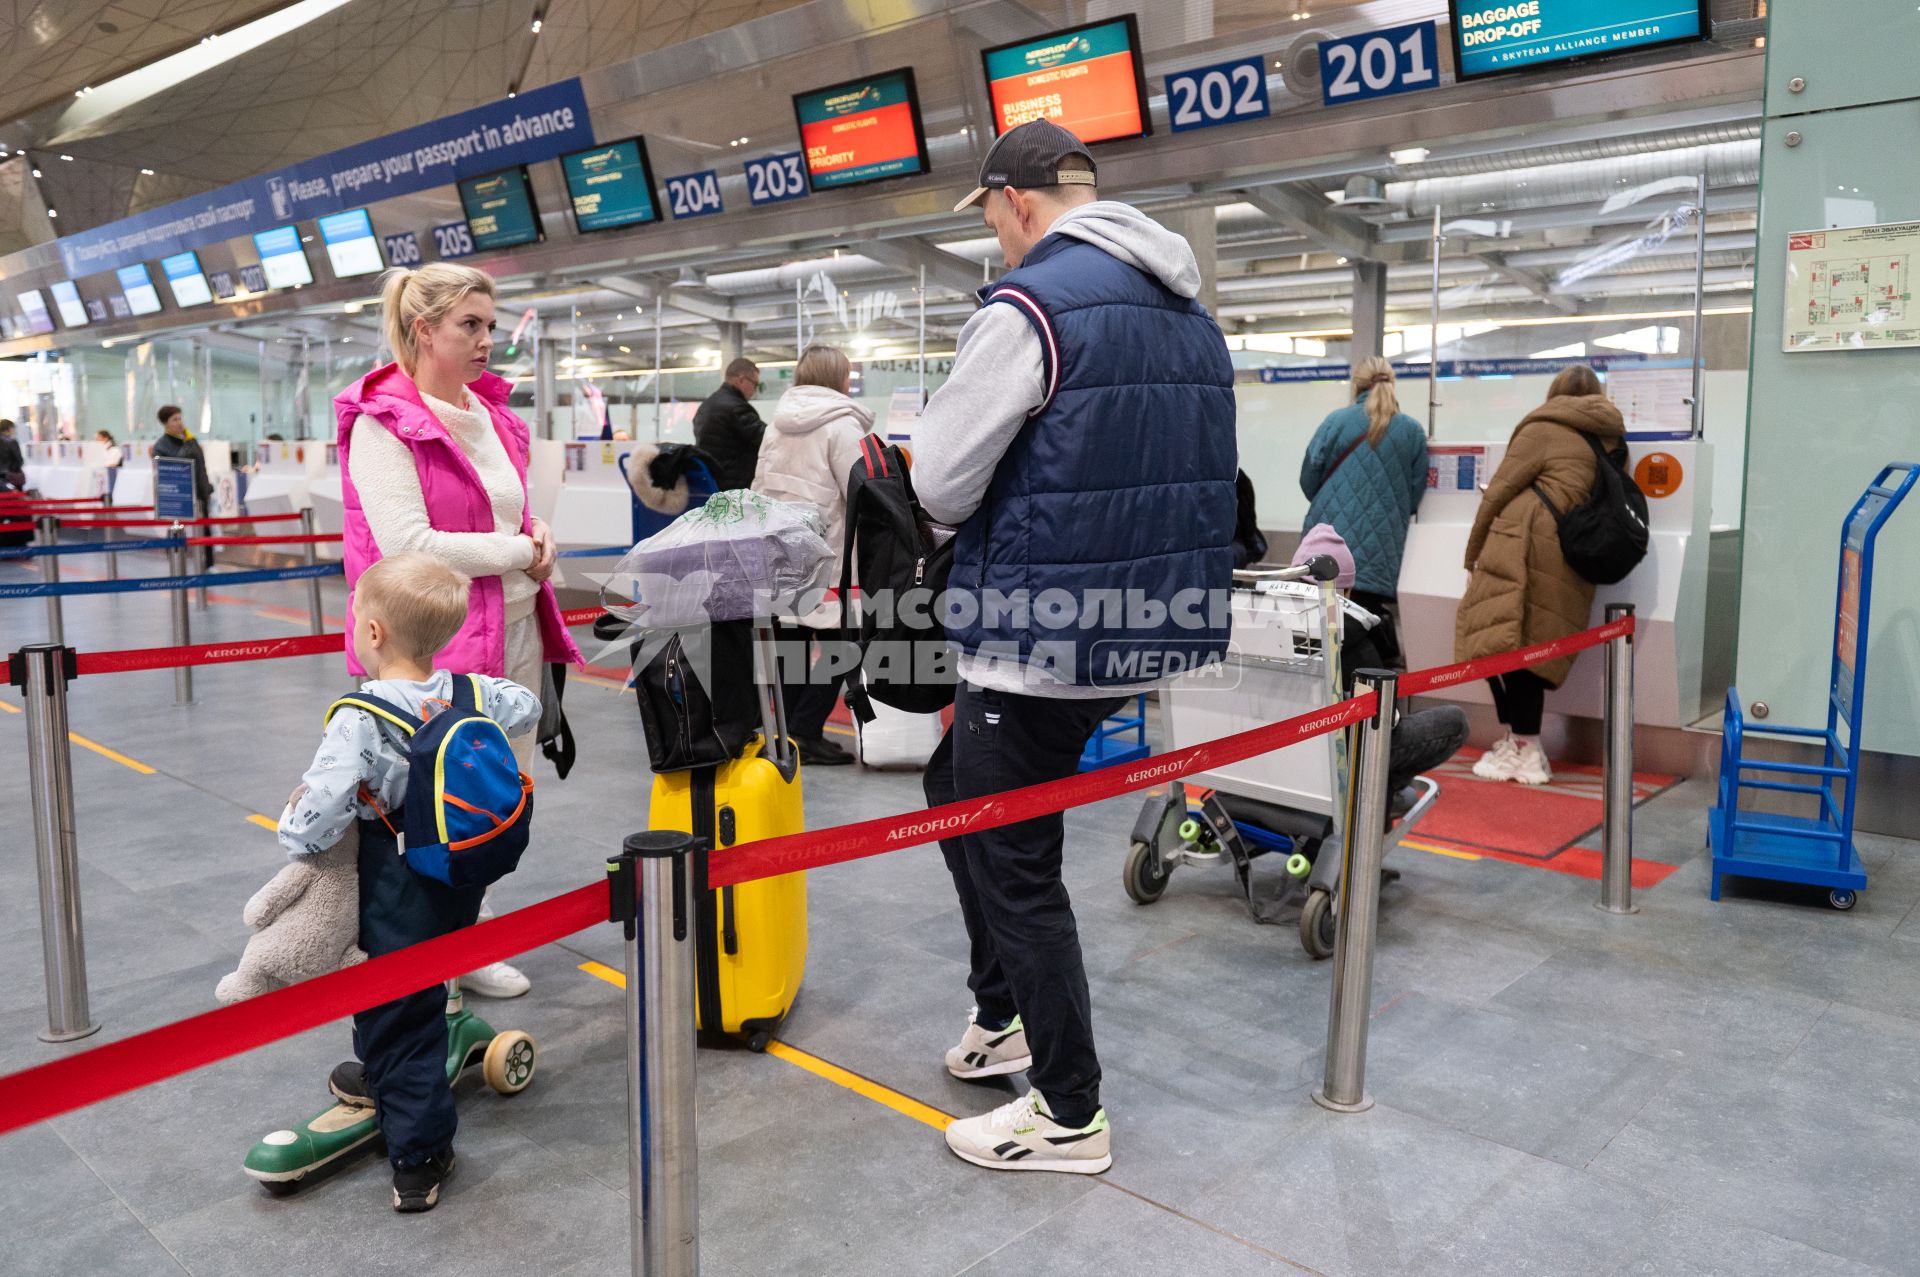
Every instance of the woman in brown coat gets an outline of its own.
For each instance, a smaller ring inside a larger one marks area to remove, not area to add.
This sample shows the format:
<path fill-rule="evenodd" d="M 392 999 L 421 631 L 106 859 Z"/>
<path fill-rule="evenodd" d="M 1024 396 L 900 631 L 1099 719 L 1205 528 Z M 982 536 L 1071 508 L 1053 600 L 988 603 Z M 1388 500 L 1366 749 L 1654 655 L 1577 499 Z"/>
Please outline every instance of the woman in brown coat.
<path fill-rule="evenodd" d="M 1456 616 L 1456 659 L 1464 661 L 1508 652 L 1571 635 L 1588 627 L 1596 587 L 1573 571 L 1562 556 L 1555 519 L 1535 490 L 1535 484 L 1563 515 L 1588 499 L 1596 476 L 1594 451 L 1582 435 L 1594 436 L 1609 453 L 1624 446 L 1624 424 L 1619 410 L 1604 396 L 1598 375 L 1586 365 L 1565 368 L 1552 383 L 1547 401 L 1527 415 L 1511 437 L 1505 457 L 1484 492 L 1464 557 L 1471 579 Z M 1496 709 L 1509 734 L 1475 764 L 1474 773 L 1482 778 L 1544 785 L 1552 776 L 1539 740 L 1546 691 L 1563 684 L 1573 664 L 1571 655 L 1489 680 Z"/>

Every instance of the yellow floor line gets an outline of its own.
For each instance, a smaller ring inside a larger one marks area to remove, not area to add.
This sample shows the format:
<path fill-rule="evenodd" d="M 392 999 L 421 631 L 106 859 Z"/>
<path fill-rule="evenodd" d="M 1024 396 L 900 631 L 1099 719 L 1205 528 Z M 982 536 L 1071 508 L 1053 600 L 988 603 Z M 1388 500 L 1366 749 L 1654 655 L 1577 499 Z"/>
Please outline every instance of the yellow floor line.
<path fill-rule="evenodd" d="M 942 1132 L 956 1119 L 952 1116 L 863 1076 L 852 1072 L 778 1040 L 772 1040 L 768 1045 L 766 1053 Z M 627 987 L 624 974 L 598 962 L 590 961 L 579 965 L 580 970 L 621 988 Z"/>
<path fill-rule="evenodd" d="M 853 729 L 841 727 L 832 724 L 828 724 L 822 729 L 825 732 L 850 738 L 856 737 L 856 733 Z"/>
<path fill-rule="evenodd" d="M 251 814 L 247 817 L 248 821 L 263 828 L 277 833 L 278 823 L 275 819 L 261 814 Z"/>
<path fill-rule="evenodd" d="M 13 705 L 3 700 L 0 700 L 0 708 L 7 712 L 16 714 L 24 712 L 21 708 Z"/>
<path fill-rule="evenodd" d="M 1478 861 L 1484 858 L 1479 855 L 1422 842 L 1409 838 L 1401 838 L 1399 845 L 1451 858 L 1467 861 Z"/>
<path fill-rule="evenodd" d="M 69 739 L 73 743 L 129 768 L 142 775 L 151 775 L 156 773 L 156 769 L 88 739 L 76 733 L 69 732 Z"/>

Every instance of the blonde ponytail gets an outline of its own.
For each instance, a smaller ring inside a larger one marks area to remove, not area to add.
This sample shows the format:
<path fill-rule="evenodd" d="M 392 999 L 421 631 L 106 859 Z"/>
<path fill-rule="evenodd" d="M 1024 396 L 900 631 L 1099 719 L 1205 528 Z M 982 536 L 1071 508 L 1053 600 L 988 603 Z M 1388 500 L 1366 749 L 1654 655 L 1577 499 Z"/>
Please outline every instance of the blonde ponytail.
<path fill-rule="evenodd" d="M 492 277 L 477 269 L 438 261 L 415 269 L 399 267 L 388 270 L 380 281 L 384 340 L 392 357 L 410 377 L 417 364 L 416 325 L 422 320 L 430 327 L 440 322 L 468 295 L 477 291 L 492 299 L 497 295 Z"/>
<path fill-rule="evenodd" d="M 1365 393 L 1369 422 L 1367 441 L 1371 447 L 1378 448 L 1392 420 L 1399 412 L 1395 374 L 1390 363 L 1382 357 L 1374 356 L 1365 360 L 1355 367 L 1352 374 L 1351 391 L 1355 398 Z"/>

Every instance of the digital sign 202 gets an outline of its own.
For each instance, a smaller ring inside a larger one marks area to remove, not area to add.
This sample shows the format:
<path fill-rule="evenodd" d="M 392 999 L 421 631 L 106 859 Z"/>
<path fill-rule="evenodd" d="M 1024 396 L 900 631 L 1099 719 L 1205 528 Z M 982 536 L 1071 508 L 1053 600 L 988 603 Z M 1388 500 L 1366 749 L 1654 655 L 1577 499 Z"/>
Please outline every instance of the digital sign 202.
<path fill-rule="evenodd" d="M 925 173 L 930 168 L 913 71 L 903 68 L 793 96 L 793 103 L 802 139 L 810 184 L 815 190 Z"/>
<path fill-rule="evenodd" d="M 998 134 L 1035 119 L 1047 119 L 1066 128 L 1086 144 L 1135 137 L 1151 133 L 1136 23 L 1131 14 L 1119 18 L 1072 28 L 1046 36 L 983 50 L 982 58 Z"/>

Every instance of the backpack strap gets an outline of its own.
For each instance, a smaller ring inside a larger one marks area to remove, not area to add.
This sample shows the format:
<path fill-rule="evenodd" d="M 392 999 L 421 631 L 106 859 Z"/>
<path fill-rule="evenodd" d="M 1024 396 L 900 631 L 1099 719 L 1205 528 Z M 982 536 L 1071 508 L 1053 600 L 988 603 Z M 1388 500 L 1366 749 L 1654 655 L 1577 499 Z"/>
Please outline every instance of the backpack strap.
<path fill-rule="evenodd" d="M 328 707 L 323 723 L 329 722 L 335 713 L 344 707 L 358 709 L 397 728 L 407 737 L 411 738 L 421 725 L 397 705 L 380 697 L 364 693 L 352 693 L 338 699 Z"/>
<path fill-rule="evenodd" d="M 456 673 L 450 675 L 452 687 L 452 709 L 469 714 L 480 714 L 483 701 L 478 675 L 467 673 Z"/>

